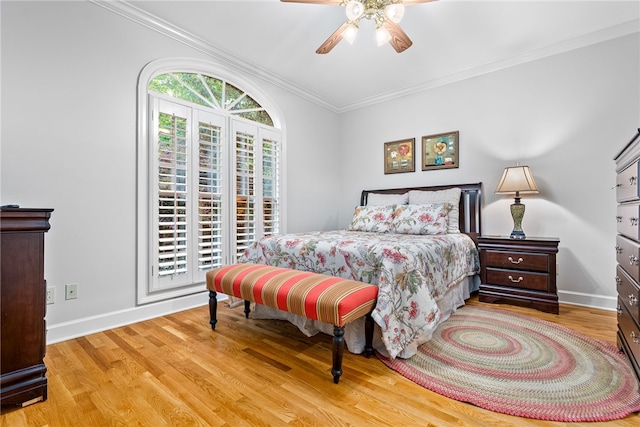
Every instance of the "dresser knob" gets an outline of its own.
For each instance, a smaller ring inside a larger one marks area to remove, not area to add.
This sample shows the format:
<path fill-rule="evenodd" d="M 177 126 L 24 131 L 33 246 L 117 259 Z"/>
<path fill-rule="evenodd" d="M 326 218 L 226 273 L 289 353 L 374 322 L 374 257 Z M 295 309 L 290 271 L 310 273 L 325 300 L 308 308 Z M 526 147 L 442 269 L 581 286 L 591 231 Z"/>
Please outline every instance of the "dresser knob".
<path fill-rule="evenodd" d="M 616 245 L 615 248 L 617 254 L 621 254 L 622 252 L 622 247 Z"/>
<path fill-rule="evenodd" d="M 629 258 L 629 262 L 632 266 L 636 264 L 638 260 L 637 256 L 631 255 L 627 258 Z"/>
<path fill-rule="evenodd" d="M 637 182 L 637 177 L 633 176 L 632 175 L 629 179 L 629 185 L 635 185 Z"/>
<path fill-rule="evenodd" d="M 617 223 L 621 223 L 622 221 L 622 216 L 616 216 L 616 219 Z"/>
<path fill-rule="evenodd" d="M 620 315 L 622 315 L 622 309 L 620 304 L 617 304 L 616 311 L 617 309 L 617 314 Z"/>
<path fill-rule="evenodd" d="M 509 256 L 508 259 L 512 264 L 516 264 L 516 265 L 521 263 L 523 262 L 523 258 L 519 257 L 517 261 L 514 261 L 512 257 Z"/>
<path fill-rule="evenodd" d="M 518 283 L 522 281 L 523 280 L 524 280 L 522 276 L 518 277 L 517 281 L 516 279 L 514 279 L 510 274 L 508 277 L 511 282 L 514 283 Z"/>
<path fill-rule="evenodd" d="M 635 332 L 636 331 L 632 331 L 630 335 L 632 340 L 634 344 L 640 344 L 640 340 Z"/>
<path fill-rule="evenodd" d="M 638 225 L 638 218 L 636 217 L 630 217 L 629 220 L 631 226 L 635 226 Z"/>
<path fill-rule="evenodd" d="M 629 300 L 629 305 L 632 306 L 635 304 L 637 304 L 638 300 L 633 294 L 631 294 L 628 296 Z"/>
<path fill-rule="evenodd" d="M 622 280 L 621 281 L 620 277 L 616 276 L 615 279 L 617 285 L 619 286 L 621 284 Z"/>

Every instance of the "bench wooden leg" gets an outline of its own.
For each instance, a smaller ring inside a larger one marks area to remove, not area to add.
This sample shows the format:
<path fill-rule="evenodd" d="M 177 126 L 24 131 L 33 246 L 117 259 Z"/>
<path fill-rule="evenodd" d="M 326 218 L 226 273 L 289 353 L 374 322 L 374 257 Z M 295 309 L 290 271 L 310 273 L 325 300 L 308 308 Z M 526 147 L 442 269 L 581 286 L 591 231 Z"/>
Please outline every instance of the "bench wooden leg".
<path fill-rule="evenodd" d="M 251 310 L 250 309 L 250 301 L 246 300 L 244 302 L 244 309 L 245 317 L 248 318 L 249 318 L 249 314 Z"/>
<path fill-rule="evenodd" d="M 333 351 L 333 366 L 331 372 L 333 376 L 333 381 L 337 384 L 342 374 L 342 370 L 341 368 L 343 356 L 344 346 L 344 327 L 334 326 Z"/>
<path fill-rule="evenodd" d="M 374 354 L 373 345 L 372 347 L 373 340 L 374 322 L 370 312 L 365 316 L 365 354 L 366 358 L 370 358 L 370 356 Z"/>
<path fill-rule="evenodd" d="M 217 305 L 216 292 L 214 291 L 209 291 L 209 306 L 210 318 L 210 322 L 212 330 L 215 330 L 216 325 L 217 321 Z"/>

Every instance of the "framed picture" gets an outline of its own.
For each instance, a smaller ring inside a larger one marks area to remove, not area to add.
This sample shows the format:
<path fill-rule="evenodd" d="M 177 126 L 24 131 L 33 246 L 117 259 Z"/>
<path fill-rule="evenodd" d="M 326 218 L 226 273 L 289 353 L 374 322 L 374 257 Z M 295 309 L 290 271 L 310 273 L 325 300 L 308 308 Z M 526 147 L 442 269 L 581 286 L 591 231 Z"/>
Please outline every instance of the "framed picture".
<path fill-rule="evenodd" d="M 459 135 L 458 131 L 425 136 L 422 137 L 422 171 L 440 169 L 455 168 L 459 167 L 458 145 Z"/>
<path fill-rule="evenodd" d="M 384 143 L 384 174 L 410 172 L 415 172 L 415 159 L 414 154 L 415 150 L 415 138 L 410 138 L 410 139 L 388 142 Z"/>

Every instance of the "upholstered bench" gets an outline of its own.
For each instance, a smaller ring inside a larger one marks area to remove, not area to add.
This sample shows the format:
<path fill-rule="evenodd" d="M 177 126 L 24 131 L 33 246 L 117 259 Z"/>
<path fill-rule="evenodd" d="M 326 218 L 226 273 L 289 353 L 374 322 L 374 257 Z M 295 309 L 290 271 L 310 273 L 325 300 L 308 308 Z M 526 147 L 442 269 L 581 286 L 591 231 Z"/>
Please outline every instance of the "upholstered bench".
<path fill-rule="evenodd" d="M 333 363 L 332 372 L 334 383 L 338 383 L 342 372 L 341 368 L 344 348 L 344 325 L 365 315 L 365 354 L 368 358 L 372 353 L 373 323 L 371 313 L 376 304 L 378 287 L 374 285 L 327 275 L 257 264 L 244 263 L 225 266 L 209 271 L 206 276 L 206 284 L 209 291 L 210 324 L 214 331 L 217 323 L 217 306 L 216 291 L 245 300 L 245 314 L 248 319 L 250 311 L 250 301 L 334 325 L 333 350 Z"/>

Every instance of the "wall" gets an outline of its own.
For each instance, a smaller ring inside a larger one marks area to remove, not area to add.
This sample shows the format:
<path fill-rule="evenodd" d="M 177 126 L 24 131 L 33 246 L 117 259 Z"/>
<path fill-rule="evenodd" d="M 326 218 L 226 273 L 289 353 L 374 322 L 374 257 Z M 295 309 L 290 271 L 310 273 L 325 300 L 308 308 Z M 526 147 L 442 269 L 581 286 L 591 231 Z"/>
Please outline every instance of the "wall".
<path fill-rule="evenodd" d="M 159 58 L 184 57 L 216 61 L 206 55 L 96 5 L 86 2 L 1 2 L 2 80 L 2 144 L 0 204 L 55 208 L 51 220 L 52 228 L 46 236 L 45 249 L 47 286 L 56 287 L 56 303 L 47 307 L 48 341 L 53 342 L 116 325 L 140 320 L 207 302 L 207 295 L 188 297 L 140 307 L 136 306 L 136 90 L 138 75 L 146 63 Z M 286 123 L 287 168 L 286 197 L 293 202 L 288 207 L 289 230 L 336 228 L 338 213 L 326 215 L 326 206 L 336 206 L 338 176 L 324 172 L 335 168 L 331 153 L 337 143 L 337 115 L 290 93 L 237 71 L 238 80 L 248 79 L 261 88 L 282 113 Z M 64 286 L 68 283 L 78 283 L 78 300 L 64 301 Z M 321 175 L 322 181 L 308 178 Z"/>
<path fill-rule="evenodd" d="M 612 158 L 632 136 L 639 124 L 639 41 L 637 34 L 408 96 L 398 100 L 337 115 L 284 90 L 238 71 L 238 78 L 252 80 L 278 106 L 285 117 L 288 173 L 286 181 L 288 232 L 346 227 L 362 188 L 383 188 L 458 182 L 485 182 L 484 231 L 491 234 L 509 234 L 512 224 L 508 209 L 511 199 L 492 194 L 504 167 L 518 162 L 530 164 L 541 189 L 540 195 L 523 199 L 528 209 L 522 226 L 529 235 L 560 236 L 559 283 L 561 301 L 612 308 L 614 304 L 614 269 L 615 201 L 612 189 L 615 177 Z M 141 306 L 135 305 L 136 157 L 136 79 L 144 65 L 157 58 L 186 57 L 216 61 L 207 55 L 87 2 L 1 2 L 2 104 L 0 204 L 17 203 L 25 207 L 55 207 L 46 241 L 46 274 L 48 285 L 56 287 L 56 303 L 47 307 L 48 338 L 51 342 L 205 303 L 200 296 Z M 421 172 L 383 175 L 382 143 L 414 136 L 419 147 L 421 135 L 460 130 L 460 169 Z M 64 284 L 78 283 L 79 300 L 64 301 Z"/>
<path fill-rule="evenodd" d="M 340 226 L 347 226 L 362 189 L 387 188 L 452 183 L 484 182 L 483 231 L 487 234 L 510 234 L 513 224 L 508 208 L 514 198 L 493 194 L 504 167 L 520 163 L 530 165 L 541 194 L 523 197 L 526 208 L 522 229 L 530 236 L 555 236 L 560 238 L 558 289 L 560 301 L 614 309 L 615 305 L 615 193 L 615 165 L 612 159 L 635 134 L 640 124 L 639 74 L 640 54 L 639 32 L 629 36 L 524 64 L 341 115 L 341 140 L 351 142 L 342 148 Z M 422 172 L 420 162 L 421 136 L 455 130 L 460 132 L 460 168 Z M 383 142 L 416 137 L 417 162 L 415 173 L 383 175 Z M 367 167 L 353 168 L 354 159 Z"/>

